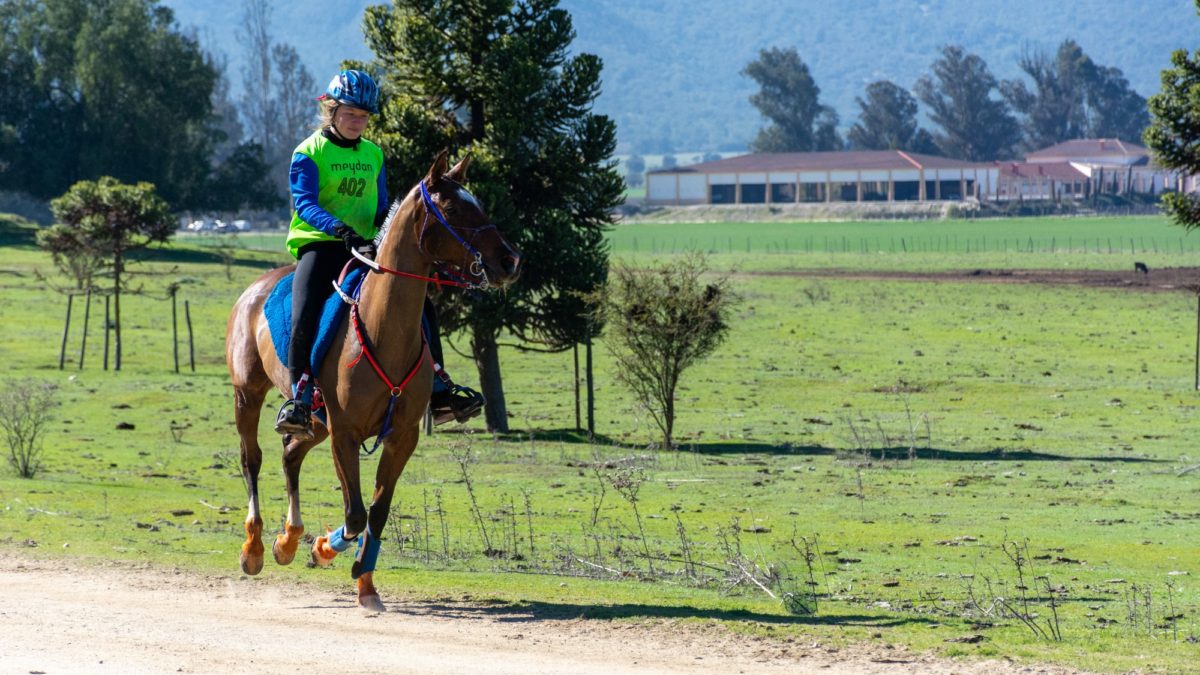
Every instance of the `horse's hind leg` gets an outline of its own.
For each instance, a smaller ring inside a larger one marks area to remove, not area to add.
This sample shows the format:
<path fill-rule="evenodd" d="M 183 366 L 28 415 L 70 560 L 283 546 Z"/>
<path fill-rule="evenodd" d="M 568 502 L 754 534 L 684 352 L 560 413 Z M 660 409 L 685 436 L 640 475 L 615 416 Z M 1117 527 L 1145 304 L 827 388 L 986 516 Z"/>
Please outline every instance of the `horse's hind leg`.
<path fill-rule="evenodd" d="M 263 454 L 257 438 L 258 424 L 265 393 L 245 387 L 235 387 L 235 418 L 241 446 L 241 466 L 249 500 L 248 513 L 245 523 L 246 539 L 241 548 L 240 559 L 241 570 L 249 575 L 258 574 L 262 569 L 264 548 L 261 537 L 263 524 L 259 501 L 258 478 Z"/>
<path fill-rule="evenodd" d="M 293 560 L 304 532 L 304 527 L 300 512 L 299 476 L 302 464 L 309 450 L 324 440 L 327 434 L 324 425 L 314 424 L 314 438 L 307 440 L 297 440 L 289 436 L 284 441 L 283 461 L 286 487 L 288 498 L 288 511 L 284 532 L 276 536 L 272 549 L 277 564 L 287 565 Z"/>

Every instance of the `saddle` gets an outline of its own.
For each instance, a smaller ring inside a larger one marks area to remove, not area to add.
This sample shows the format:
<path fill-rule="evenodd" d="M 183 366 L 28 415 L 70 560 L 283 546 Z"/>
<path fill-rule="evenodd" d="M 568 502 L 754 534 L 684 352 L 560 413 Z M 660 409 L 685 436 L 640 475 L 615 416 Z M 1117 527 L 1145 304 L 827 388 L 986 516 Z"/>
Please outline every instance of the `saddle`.
<path fill-rule="evenodd" d="M 280 279 L 272 290 L 263 306 L 263 310 L 277 357 L 284 366 L 288 366 L 288 356 L 291 337 L 292 315 L 292 284 L 294 273 L 289 273 Z M 324 302 L 309 362 L 313 373 L 318 372 L 333 340 L 336 331 L 350 306 L 331 287 L 329 296 Z M 367 270 L 361 266 L 355 266 L 343 272 L 339 285 L 342 293 L 349 297 L 356 297 Z"/>

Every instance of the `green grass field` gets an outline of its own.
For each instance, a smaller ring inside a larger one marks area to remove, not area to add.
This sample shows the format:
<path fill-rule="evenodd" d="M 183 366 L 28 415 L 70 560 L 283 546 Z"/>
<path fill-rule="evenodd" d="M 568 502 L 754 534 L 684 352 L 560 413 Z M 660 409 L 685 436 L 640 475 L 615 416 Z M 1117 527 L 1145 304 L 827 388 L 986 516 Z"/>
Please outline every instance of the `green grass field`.
<path fill-rule="evenodd" d="M 1197 265 L 1196 243 L 1158 217 L 820 224 L 622 225 L 610 237 L 615 257 L 641 265 L 690 248 L 706 249 L 742 297 L 729 341 L 683 380 L 676 452 L 656 451 L 654 425 L 612 378 L 613 366 L 601 342 L 596 351 L 597 443 L 575 431 L 572 356 L 502 352 L 513 435 L 439 432 L 424 440 L 402 481 L 377 578 L 384 596 L 489 598 L 608 618 L 724 619 L 735 632 L 837 642 L 879 641 L 962 655 L 1056 662 L 1106 672 L 1187 672 L 1196 662 L 1200 632 L 1200 470 L 1200 452 L 1191 436 L 1200 402 L 1192 389 L 1196 301 L 1192 294 L 1034 285 L 801 278 L 756 273 L 820 269 L 1129 268 L 1135 259 L 1154 267 Z M 2 223 L 0 358 L 10 365 L 8 376 L 56 382 L 61 403 L 46 439 L 45 472 L 31 481 L 0 473 L 0 545 L 42 556 L 64 555 L 149 561 L 235 575 L 245 504 L 223 356 L 224 315 L 241 289 L 266 268 L 286 261 L 277 234 L 225 239 L 184 237 L 136 267 L 142 294 L 125 297 L 125 362 L 123 372 L 103 371 L 102 307 L 93 306 L 84 368 L 78 368 L 83 298 L 76 298 L 65 371 L 57 370 L 66 301 L 35 274 L 65 286 L 23 227 Z M 303 505 L 308 531 L 340 523 L 340 501 L 328 453 L 314 452 L 305 467 Z M 168 285 L 175 281 L 192 317 L 197 369 L 174 374 Z M 783 580 L 772 591 L 816 592 L 817 612 L 793 615 L 729 565 L 735 561 Z M 331 572 L 268 563 L 263 575 L 349 588 L 348 564 L 339 560 Z M 268 458 L 262 479 L 265 514 L 275 528 L 284 516 L 282 475 Z M 1019 606 L 1024 593 L 1035 629 L 1000 611 L 999 597 Z M 465 383 L 477 380 L 469 361 L 450 350 L 448 369 Z M 1035 239 L 1032 253 L 981 243 Z M 900 251 L 855 242 L 906 240 Z M 1005 543 L 1022 546 L 1019 567 L 1005 554 Z M 1056 614 L 1061 641 L 1043 636 Z M 1112 239 L 1114 252 L 1086 243 Z M 981 634 L 976 644 L 946 641 Z"/>
<path fill-rule="evenodd" d="M 608 238 L 616 255 L 667 255 L 695 249 L 711 254 L 716 265 L 727 269 L 767 270 L 845 268 L 849 269 L 934 270 L 982 268 L 991 269 L 1131 269 L 1134 259 L 1158 268 L 1194 264 L 1200 251 L 1200 238 L 1190 237 L 1161 217 L 1126 217 L 834 222 L 700 223 L 637 223 L 617 226 Z"/>

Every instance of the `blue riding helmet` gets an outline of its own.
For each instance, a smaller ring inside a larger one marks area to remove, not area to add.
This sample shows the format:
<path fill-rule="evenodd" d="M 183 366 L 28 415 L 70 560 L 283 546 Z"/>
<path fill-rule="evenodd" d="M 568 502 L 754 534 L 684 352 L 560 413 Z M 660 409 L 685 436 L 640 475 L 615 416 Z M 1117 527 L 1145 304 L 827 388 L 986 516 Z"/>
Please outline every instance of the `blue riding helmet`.
<path fill-rule="evenodd" d="M 372 114 L 378 114 L 378 86 L 368 73 L 358 70 L 351 69 L 341 71 L 331 81 L 325 93 L 318 100 L 332 99 L 342 105 L 346 105 L 366 111 Z"/>

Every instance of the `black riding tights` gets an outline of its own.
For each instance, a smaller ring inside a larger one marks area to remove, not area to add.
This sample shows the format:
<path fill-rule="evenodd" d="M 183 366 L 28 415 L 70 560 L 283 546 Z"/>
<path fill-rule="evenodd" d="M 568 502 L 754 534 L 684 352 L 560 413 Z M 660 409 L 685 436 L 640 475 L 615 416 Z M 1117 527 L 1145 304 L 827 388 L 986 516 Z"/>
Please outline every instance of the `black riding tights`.
<path fill-rule="evenodd" d="M 323 305 L 332 293 L 331 282 L 336 281 L 342 269 L 351 256 L 341 241 L 319 241 L 301 247 L 293 281 L 292 300 L 292 330 L 288 356 L 289 372 L 293 385 L 297 384 L 303 373 L 309 369 L 309 361 Z"/>

